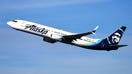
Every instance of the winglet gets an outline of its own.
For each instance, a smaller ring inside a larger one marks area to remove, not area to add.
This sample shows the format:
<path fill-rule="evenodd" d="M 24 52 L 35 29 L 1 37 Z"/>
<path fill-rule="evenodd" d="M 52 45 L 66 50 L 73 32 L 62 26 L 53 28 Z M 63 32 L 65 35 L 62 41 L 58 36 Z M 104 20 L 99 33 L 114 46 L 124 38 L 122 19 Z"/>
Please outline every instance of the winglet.
<path fill-rule="evenodd" d="M 98 25 L 94 28 L 95 32 L 99 27 L 99 25 Z"/>
<path fill-rule="evenodd" d="M 92 32 L 92 34 L 97 35 L 95 34 L 96 30 L 100 27 L 97 25 Z"/>

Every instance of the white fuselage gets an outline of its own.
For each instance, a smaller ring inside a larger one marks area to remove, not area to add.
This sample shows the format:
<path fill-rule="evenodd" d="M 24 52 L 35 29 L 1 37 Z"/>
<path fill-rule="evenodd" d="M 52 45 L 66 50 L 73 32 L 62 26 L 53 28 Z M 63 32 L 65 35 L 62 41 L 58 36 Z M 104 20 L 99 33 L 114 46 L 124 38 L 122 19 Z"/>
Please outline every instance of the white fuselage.
<path fill-rule="evenodd" d="M 14 21 L 9 21 L 7 24 L 13 28 L 19 30 L 27 32 L 33 34 L 44 37 L 47 37 L 53 39 L 57 41 L 62 42 L 62 36 L 73 35 L 77 33 L 73 33 L 61 30 L 46 26 L 31 22 L 27 21 L 20 20 L 16 20 Z M 90 46 L 94 44 L 96 44 L 101 40 L 99 39 L 93 39 L 83 36 L 79 39 L 76 39 L 72 41 L 71 40 L 71 44 L 74 44 L 80 46 Z"/>

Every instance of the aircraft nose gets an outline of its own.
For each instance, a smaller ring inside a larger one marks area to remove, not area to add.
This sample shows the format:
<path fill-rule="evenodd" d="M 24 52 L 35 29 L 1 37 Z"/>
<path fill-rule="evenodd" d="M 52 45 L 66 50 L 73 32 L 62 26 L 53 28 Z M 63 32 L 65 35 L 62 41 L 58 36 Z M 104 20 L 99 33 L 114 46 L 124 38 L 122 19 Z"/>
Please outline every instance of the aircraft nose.
<path fill-rule="evenodd" d="M 7 24 L 12 27 L 13 27 L 14 22 L 10 21 L 8 21 Z"/>

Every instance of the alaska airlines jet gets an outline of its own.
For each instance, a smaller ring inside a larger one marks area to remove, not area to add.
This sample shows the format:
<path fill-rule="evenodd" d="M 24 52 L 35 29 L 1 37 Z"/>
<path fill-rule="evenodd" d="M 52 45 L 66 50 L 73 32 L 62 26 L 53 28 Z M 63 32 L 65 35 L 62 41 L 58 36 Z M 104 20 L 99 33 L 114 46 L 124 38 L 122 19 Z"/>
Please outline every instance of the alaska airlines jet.
<path fill-rule="evenodd" d="M 119 47 L 123 47 L 128 45 L 118 45 L 119 42 L 126 28 L 125 26 L 120 27 L 119 29 L 112 34 L 106 38 L 102 39 L 95 39 L 87 37 L 86 36 L 88 35 L 95 34 L 95 33 L 99 26 L 96 26 L 94 30 L 90 32 L 83 33 L 77 34 L 79 33 L 73 33 L 61 30 L 46 26 L 31 22 L 22 20 L 15 20 L 7 22 L 8 25 L 17 30 L 33 34 L 43 37 L 43 41 L 50 42 L 48 43 L 53 43 L 60 42 L 73 45 L 81 47 L 88 49 L 99 50 L 108 50 L 106 51 L 115 50 L 119 48 Z"/>

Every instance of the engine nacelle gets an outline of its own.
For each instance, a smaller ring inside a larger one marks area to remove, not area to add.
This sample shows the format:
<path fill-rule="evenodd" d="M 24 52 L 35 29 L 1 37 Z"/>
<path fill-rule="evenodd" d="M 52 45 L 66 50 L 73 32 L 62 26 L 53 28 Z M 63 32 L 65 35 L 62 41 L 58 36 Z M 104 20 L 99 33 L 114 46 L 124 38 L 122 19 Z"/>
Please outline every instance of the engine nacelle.
<path fill-rule="evenodd" d="M 48 37 L 43 37 L 43 41 L 50 42 L 48 43 L 53 43 L 58 42 L 56 40 Z"/>

